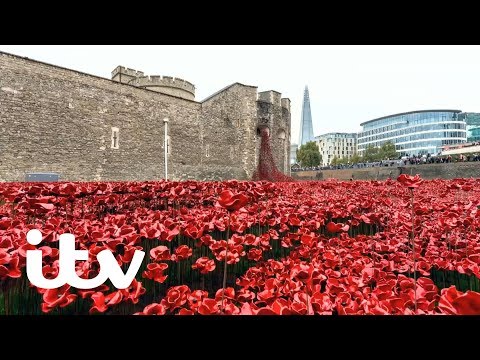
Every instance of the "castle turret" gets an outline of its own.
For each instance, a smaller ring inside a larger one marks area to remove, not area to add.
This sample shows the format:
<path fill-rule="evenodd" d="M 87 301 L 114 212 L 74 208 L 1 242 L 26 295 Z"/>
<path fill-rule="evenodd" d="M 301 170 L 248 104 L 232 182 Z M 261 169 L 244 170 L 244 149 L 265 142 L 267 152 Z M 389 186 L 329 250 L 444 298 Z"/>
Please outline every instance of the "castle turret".
<path fill-rule="evenodd" d="M 290 112 L 291 104 L 291 102 L 289 98 L 282 98 L 281 101 L 282 108 L 286 109 L 286 111 Z"/>
<path fill-rule="evenodd" d="M 193 101 L 195 97 L 195 86 L 191 83 L 180 78 L 175 78 L 168 76 L 145 76 L 143 72 L 126 68 L 122 66 L 118 66 L 112 73 L 112 80 L 161 93 L 178 97 Z"/>
<path fill-rule="evenodd" d="M 281 93 L 271 90 L 269 91 L 259 92 L 258 95 L 258 101 L 260 101 L 272 104 L 276 106 L 281 106 Z"/>
<path fill-rule="evenodd" d="M 147 89 L 162 93 L 179 97 L 190 100 L 194 100 L 195 94 L 195 86 L 189 82 L 179 78 L 175 78 L 167 76 L 146 76 L 142 77 L 139 77 L 133 80 L 130 84 L 138 87 Z"/>
<path fill-rule="evenodd" d="M 259 134 L 262 128 L 268 128 L 269 131 L 272 153 L 277 168 L 285 174 L 290 174 L 289 158 L 290 154 L 290 122 L 291 118 L 290 111 L 290 100 L 287 98 L 282 98 L 281 93 L 271 90 L 269 91 L 259 92 L 257 98 L 257 134 Z M 257 145 L 259 148 L 260 139 Z"/>

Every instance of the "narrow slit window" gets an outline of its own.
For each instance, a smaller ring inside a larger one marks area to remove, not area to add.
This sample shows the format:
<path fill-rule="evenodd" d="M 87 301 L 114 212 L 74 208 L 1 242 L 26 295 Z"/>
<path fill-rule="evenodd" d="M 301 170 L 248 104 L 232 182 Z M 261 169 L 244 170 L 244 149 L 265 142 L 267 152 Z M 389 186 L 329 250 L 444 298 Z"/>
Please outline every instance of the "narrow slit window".
<path fill-rule="evenodd" d="M 167 135 L 166 143 L 167 149 L 167 155 L 170 155 L 171 153 L 171 141 L 170 136 Z"/>
<path fill-rule="evenodd" d="M 206 157 L 210 157 L 209 145 L 206 145 L 205 150 L 205 155 Z"/>
<path fill-rule="evenodd" d="M 114 149 L 119 149 L 119 128 L 115 127 L 112 127 L 111 145 L 111 148 Z"/>

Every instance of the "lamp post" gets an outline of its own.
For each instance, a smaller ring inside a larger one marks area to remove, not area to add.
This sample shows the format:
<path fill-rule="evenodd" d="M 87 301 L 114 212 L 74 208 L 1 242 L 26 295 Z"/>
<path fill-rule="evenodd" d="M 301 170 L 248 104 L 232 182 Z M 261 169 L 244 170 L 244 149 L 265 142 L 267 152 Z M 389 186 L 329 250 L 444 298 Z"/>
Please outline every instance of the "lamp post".
<path fill-rule="evenodd" d="M 168 150 L 167 145 L 168 147 L 168 140 L 167 142 L 168 137 L 167 133 L 168 127 L 169 118 L 164 118 L 163 121 L 165 126 L 164 141 L 164 156 L 165 176 L 165 180 L 168 180 Z"/>

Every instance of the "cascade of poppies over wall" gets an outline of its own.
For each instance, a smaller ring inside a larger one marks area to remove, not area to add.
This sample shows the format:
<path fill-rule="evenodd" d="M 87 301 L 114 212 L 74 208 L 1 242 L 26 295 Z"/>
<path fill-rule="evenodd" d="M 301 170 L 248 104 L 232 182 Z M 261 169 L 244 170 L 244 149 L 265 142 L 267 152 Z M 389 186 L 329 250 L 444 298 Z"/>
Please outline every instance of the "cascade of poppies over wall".
<path fill-rule="evenodd" d="M 285 175 L 277 169 L 273 157 L 271 150 L 270 143 L 270 138 L 268 128 L 261 128 L 261 144 L 257 169 L 254 173 L 252 178 L 254 181 L 263 180 L 275 182 L 287 182 L 294 181 L 294 179 L 290 177 Z"/>

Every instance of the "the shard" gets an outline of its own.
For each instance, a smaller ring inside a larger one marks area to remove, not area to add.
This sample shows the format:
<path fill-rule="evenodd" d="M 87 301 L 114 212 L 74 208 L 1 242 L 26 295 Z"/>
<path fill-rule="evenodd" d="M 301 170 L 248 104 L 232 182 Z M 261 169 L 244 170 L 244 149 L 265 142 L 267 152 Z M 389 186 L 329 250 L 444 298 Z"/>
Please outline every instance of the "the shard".
<path fill-rule="evenodd" d="M 299 146 L 303 145 L 310 141 L 314 141 L 313 127 L 312 120 L 311 109 L 310 104 L 308 87 L 306 85 L 304 93 L 304 97 L 302 109 L 301 122 L 300 127 Z"/>

